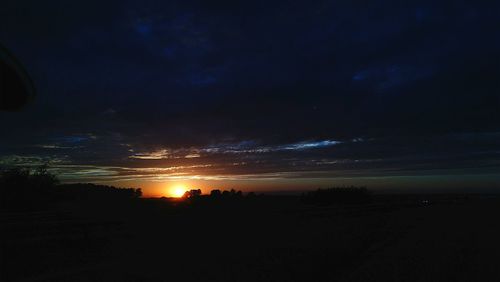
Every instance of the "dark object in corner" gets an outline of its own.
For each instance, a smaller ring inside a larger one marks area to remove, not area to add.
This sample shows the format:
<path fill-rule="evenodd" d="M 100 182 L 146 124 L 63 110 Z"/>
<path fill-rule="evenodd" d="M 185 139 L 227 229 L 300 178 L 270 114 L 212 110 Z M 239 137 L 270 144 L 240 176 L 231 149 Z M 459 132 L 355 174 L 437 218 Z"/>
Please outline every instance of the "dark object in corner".
<path fill-rule="evenodd" d="M 35 97 L 35 91 L 34 84 L 23 67 L 11 53 L 7 49 L 0 45 L 0 110 L 9 111 L 19 110 Z"/>

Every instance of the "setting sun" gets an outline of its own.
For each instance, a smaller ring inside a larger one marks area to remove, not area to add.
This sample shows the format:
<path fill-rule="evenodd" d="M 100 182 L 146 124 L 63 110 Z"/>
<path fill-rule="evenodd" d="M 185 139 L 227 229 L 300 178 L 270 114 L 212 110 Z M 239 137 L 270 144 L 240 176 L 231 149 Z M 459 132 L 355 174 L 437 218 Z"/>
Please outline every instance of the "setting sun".
<path fill-rule="evenodd" d="M 187 188 L 185 186 L 181 185 L 177 185 L 175 186 L 174 186 L 170 189 L 170 193 L 172 197 L 174 197 L 178 198 L 182 197 L 187 190 Z"/>

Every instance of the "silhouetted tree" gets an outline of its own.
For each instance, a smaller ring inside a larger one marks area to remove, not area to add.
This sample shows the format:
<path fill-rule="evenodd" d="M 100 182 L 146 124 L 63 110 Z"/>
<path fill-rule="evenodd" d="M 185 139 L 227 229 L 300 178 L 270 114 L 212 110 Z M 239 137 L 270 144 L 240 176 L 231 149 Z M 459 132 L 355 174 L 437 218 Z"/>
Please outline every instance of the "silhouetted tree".
<path fill-rule="evenodd" d="M 222 194 L 220 190 L 218 189 L 213 189 L 215 190 L 211 190 L 210 195 L 212 197 L 220 197 Z"/>
<path fill-rule="evenodd" d="M 183 196 L 185 198 L 195 198 L 201 196 L 202 192 L 201 189 L 192 189 L 190 190 L 185 192 Z"/>
<path fill-rule="evenodd" d="M 47 166 L 45 165 L 35 169 L 21 168 L 15 168 L 0 170 L 0 209 L 36 209 L 45 208 L 59 201 L 80 200 L 90 200 L 103 199 L 107 200 L 128 199 L 138 198 L 142 196 L 142 190 L 138 188 L 118 188 L 111 186 L 88 184 L 64 184 L 60 185 L 57 177 L 49 171 Z"/>
<path fill-rule="evenodd" d="M 212 199 L 219 199 L 225 201 L 235 199 L 243 198 L 243 192 L 239 190 L 238 191 L 234 189 L 229 190 L 225 190 L 221 191 L 219 189 L 215 189 L 211 191 L 210 195 Z"/>
<path fill-rule="evenodd" d="M 32 173 L 32 182 L 33 182 L 40 186 L 50 187 L 54 187 L 55 185 L 59 184 L 59 181 L 56 175 L 51 173 L 48 170 L 48 165 L 44 165 L 39 167 Z"/>
<path fill-rule="evenodd" d="M 0 208 L 9 209 L 34 209 L 42 207 L 56 200 L 57 198 L 57 191 L 55 188 L 58 183 L 57 177 L 49 172 L 46 166 L 43 166 L 33 171 L 27 168 L 15 168 L 5 169 L 0 172 Z"/>
<path fill-rule="evenodd" d="M 138 198 L 142 196 L 142 190 L 139 188 L 119 188 L 111 186 L 104 185 L 100 185 L 89 183 L 79 183 L 77 184 L 67 184 L 59 185 L 60 191 L 66 200 L 96 200 L 100 199 L 107 200 L 119 200 L 134 199 Z"/>
<path fill-rule="evenodd" d="M 140 188 L 136 188 L 138 189 L 135 189 L 134 197 L 137 198 L 143 197 L 142 196 L 142 189 Z"/>

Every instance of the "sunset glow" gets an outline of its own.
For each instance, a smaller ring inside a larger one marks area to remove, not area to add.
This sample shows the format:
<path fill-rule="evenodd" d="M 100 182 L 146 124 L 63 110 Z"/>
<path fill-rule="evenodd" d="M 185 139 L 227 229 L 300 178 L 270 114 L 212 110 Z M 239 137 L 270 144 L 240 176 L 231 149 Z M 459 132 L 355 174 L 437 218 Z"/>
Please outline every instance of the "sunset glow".
<path fill-rule="evenodd" d="M 56 1 L 56 7 L 31 0 L 33 12 L 24 12 L 25 0 L 2 6 L 0 22 L 0 65 L 11 69 L 26 93 L 11 94 L 13 105 L 24 101 L 26 108 L 6 108 L 4 79 L 0 84 L 0 169 L 47 167 L 63 184 L 92 183 L 110 186 L 140 188 L 144 198 L 181 197 L 186 190 L 201 189 L 204 194 L 223 189 L 262 193 L 301 193 L 312 189 L 342 186 L 365 186 L 375 190 L 418 191 L 495 189 L 500 186 L 500 103 L 498 78 L 500 70 L 495 60 L 500 54 L 497 26 L 500 1 L 449 1 L 450 8 L 442 1 L 405 1 L 399 5 L 371 3 L 358 8 L 353 1 L 294 1 L 293 8 L 285 1 L 265 1 L 266 6 L 250 1 L 231 1 L 231 7 L 209 8 L 213 1 L 125 1 L 80 1 L 84 10 L 73 8 L 69 1 Z M 59 11 L 69 5 L 71 16 Z M 239 23 L 243 21 L 259 22 L 248 26 Z M 109 46 L 120 46 L 119 52 Z M 32 99 L 36 110 L 28 104 Z"/>
<path fill-rule="evenodd" d="M 177 186 L 173 186 L 170 190 L 170 195 L 173 197 L 178 198 L 182 197 L 187 190 L 187 188 L 183 185 L 175 185 Z"/>
<path fill-rule="evenodd" d="M 259 1 L 147 0 L 71 1 L 9 0 L 0 3 L 0 226 L 0 281 L 182 281 L 186 282 L 237 281 L 412 281 L 500 281 L 500 222 L 493 219 L 500 209 L 500 0 L 379 0 Z"/>

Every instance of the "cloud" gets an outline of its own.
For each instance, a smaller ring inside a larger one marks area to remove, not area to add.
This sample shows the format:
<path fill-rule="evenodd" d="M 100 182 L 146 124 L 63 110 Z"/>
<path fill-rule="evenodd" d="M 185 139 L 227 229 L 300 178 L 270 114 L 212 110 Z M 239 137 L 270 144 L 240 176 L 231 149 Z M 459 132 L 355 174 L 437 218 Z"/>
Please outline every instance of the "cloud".
<path fill-rule="evenodd" d="M 129 158 L 134 159 L 153 160 L 158 160 L 168 158 L 172 157 L 171 156 L 171 154 L 169 150 L 165 149 L 160 149 L 162 150 L 159 150 L 147 153 L 137 153 L 131 156 L 129 156 Z"/>
<path fill-rule="evenodd" d="M 171 1 L 163 2 L 95 1 L 7 3 L 2 10 L 0 38 L 23 61 L 34 80 L 40 95 L 33 107 L 17 115 L 0 113 L 0 126 L 5 133 L 0 140 L 1 165 L 35 165 L 48 161 L 60 166 L 65 175 L 73 180 L 161 179 L 169 177 L 256 177 L 323 177 L 343 175 L 396 175 L 450 169 L 474 169 L 474 163 L 488 170 L 496 166 L 500 125 L 499 69 L 493 58 L 499 57 L 499 19 L 491 11 L 498 10 L 499 3 L 461 3 L 450 1 L 373 2 L 360 6 L 350 1 L 283 2 Z M 158 177 L 145 172 L 129 172 L 133 168 L 166 169 L 177 168 Z"/>

